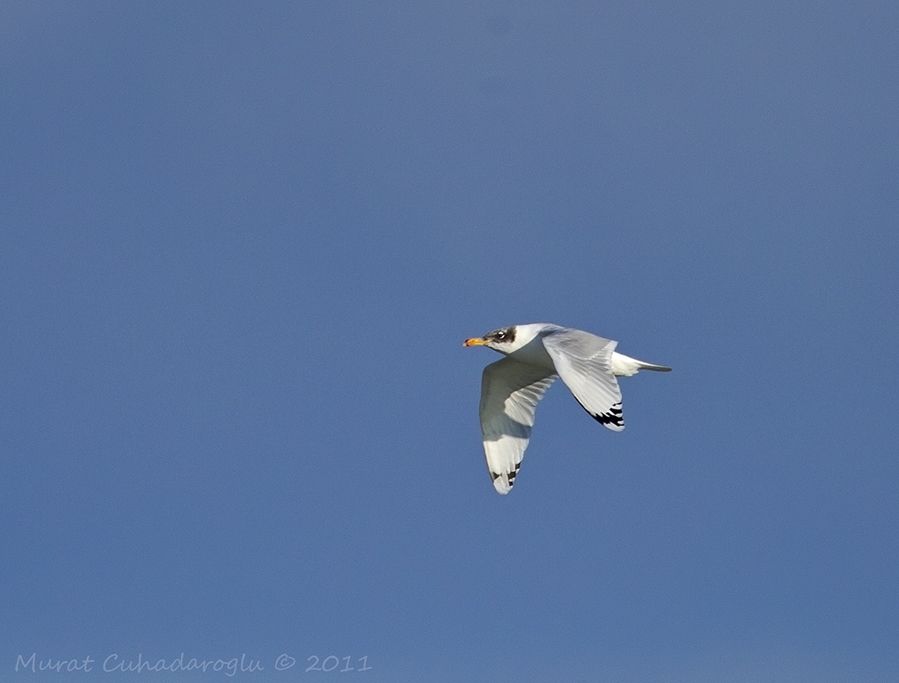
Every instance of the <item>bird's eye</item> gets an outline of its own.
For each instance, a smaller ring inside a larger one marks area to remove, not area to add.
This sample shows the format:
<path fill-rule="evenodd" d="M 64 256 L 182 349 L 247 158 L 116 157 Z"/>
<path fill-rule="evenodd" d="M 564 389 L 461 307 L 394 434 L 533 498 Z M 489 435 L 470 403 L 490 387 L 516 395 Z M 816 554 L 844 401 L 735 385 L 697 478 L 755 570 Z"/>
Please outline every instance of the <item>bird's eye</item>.
<path fill-rule="evenodd" d="M 505 331 L 501 331 L 497 333 L 496 333 L 495 337 L 497 341 L 503 341 L 507 336 L 507 332 Z"/>

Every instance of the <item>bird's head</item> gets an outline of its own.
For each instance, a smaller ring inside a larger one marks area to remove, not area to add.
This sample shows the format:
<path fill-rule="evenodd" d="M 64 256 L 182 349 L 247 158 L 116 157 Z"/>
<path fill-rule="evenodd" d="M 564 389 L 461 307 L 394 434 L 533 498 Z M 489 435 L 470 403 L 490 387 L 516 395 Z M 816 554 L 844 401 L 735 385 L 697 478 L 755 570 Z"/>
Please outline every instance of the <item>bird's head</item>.
<path fill-rule="evenodd" d="M 487 333 L 481 337 L 467 338 L 463 343 L 465 347 L 478 346 L 485 346 L 503 354 L 511 354 L 521 349 L 540 337 L 554 330 L 561 329 L 559 326 L 547 323 L 532 323 L 528 324 L 519 324 L 496 329 Z"/>
<path fill-rule="evenodd" d="M 517 326 L 509 326 L 490 331 L 481 337 L 475 337 L 466 339 L 463 343 L 465 347 L 480 346 L 485 346 L 501 353 L 508 354 L 513 352 L 522 346 L 521 336 L 519 335 Z"/>

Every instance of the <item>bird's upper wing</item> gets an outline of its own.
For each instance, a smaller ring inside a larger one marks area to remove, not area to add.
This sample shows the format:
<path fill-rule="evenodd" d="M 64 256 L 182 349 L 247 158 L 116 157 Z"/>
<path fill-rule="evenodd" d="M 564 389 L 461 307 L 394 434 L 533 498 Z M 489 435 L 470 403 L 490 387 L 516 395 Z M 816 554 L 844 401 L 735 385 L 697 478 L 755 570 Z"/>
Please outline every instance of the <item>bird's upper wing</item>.
<path fill-rule="evenodd" d="M 620 389 L 611 368 L 611 356 L 618 342 L 578 330 L 560 329 L 543 336 L 543 343 L 554 364 L 558 374 L 584 409 L 599 422 L 613 431 L 622 431 L 624 427 Z"/>
<path fill-rule="evenodd" d="M 513 486 L 528 444 L 537 404 L 556 377 L 551 370 L 524 363 L 506 357 L 485 367 L 482 378 L 482 389 L 479 409 L 484 447 L 488 469 L 498 494 L 507 494 Z"/>

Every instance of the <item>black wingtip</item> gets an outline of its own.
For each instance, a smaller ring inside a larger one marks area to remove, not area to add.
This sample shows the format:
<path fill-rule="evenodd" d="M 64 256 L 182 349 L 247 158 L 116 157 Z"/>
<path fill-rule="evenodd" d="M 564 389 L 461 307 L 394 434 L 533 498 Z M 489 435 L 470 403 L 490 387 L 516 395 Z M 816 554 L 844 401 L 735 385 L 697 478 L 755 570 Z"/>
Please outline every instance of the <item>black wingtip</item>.
<path fill-rule="evenodd" d="M 585 411 L 598 422 L 604 426 L 613 425 L 616 427 L 623 428 L 624 424 L 622 406 L 621 402 L 614 403 L 607 412 L 598 414 L 591 412 L 585 408 Z"/>

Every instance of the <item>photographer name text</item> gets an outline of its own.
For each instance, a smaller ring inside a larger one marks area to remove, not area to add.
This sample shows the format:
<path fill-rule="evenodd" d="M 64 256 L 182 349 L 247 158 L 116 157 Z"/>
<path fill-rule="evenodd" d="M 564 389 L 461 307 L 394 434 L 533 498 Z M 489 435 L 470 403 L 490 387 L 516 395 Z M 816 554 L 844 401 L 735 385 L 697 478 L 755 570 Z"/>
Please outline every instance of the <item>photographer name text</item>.
<path fill-rule="evenodd" d="M 367 656 L 310 655 L 299 659 L 285 652 L 269 660 L 242 653 L 238 656 L 221 658 L 204 658 L 189 656 L 183 652 L 174 657 L 148 657 L 139 652 L 134 655 L 125 655 L 115 652 L 100 657 L 86 656 L 66 659 L 40 656 L 37 652 L 17 655 L 14 667 L 15 673 L 84 673 L 99 672 L 113 674 L 123 674 L 192 672 L 206 674 L 218 674 L 232 678 L 240 674 L 253 674 L 266 671 L 301 671 L 305 673 L 335 673 L 366 672 L 372 669 Z"/>

